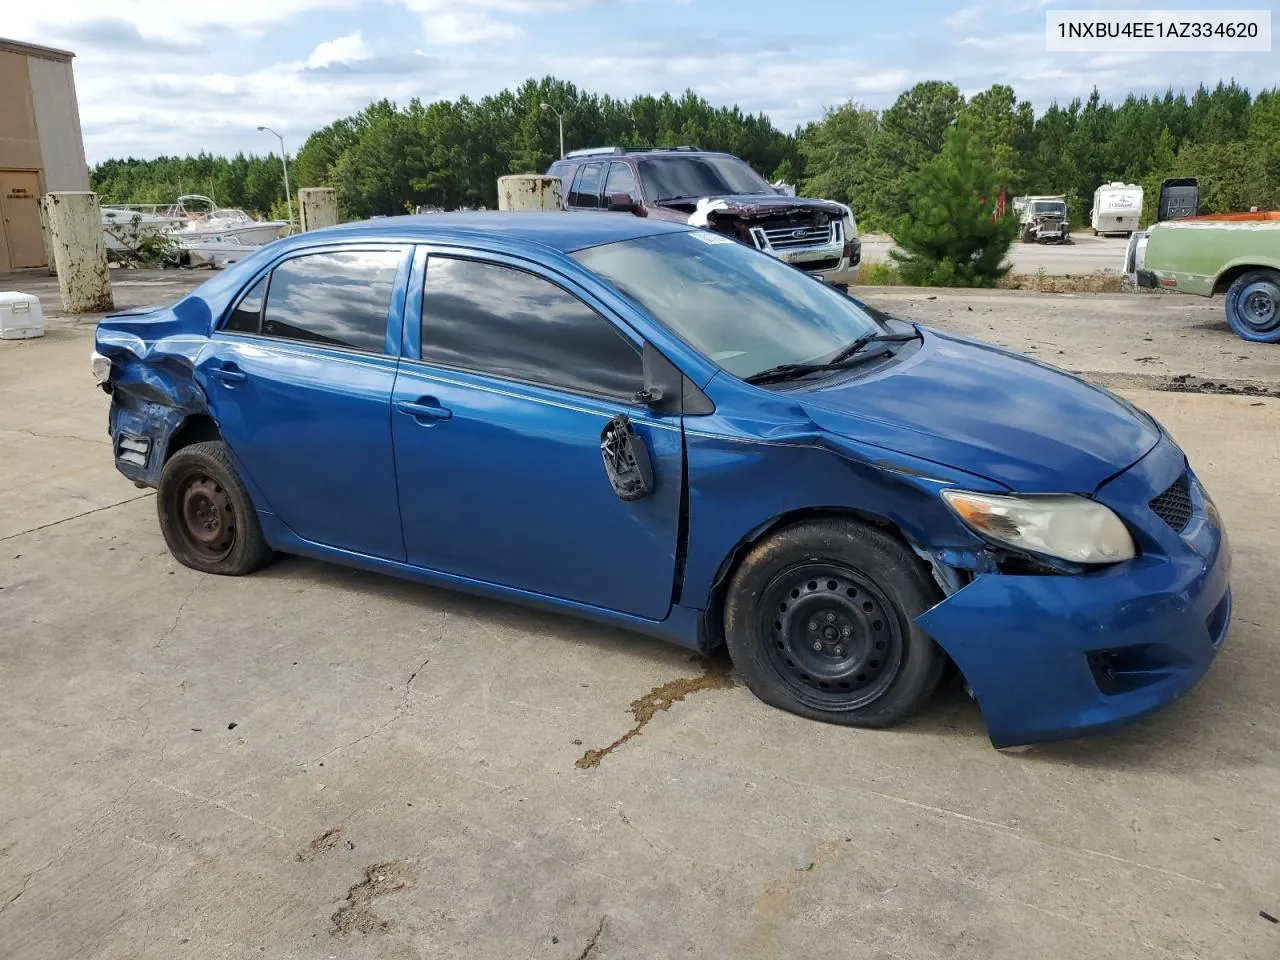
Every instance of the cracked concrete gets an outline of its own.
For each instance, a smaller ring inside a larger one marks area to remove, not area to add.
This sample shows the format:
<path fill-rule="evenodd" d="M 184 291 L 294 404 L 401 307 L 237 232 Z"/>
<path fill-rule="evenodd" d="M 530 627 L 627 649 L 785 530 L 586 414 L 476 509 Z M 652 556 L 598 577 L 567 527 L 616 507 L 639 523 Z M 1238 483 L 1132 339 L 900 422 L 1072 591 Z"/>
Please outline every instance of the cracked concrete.
<path fill-rule="evenodd" d="M 290 557 L 249 578 L 202 577 L 170 559 L 157 528 L 154 503 L 111 469 L 109 445 L 27 436 L 24 431 L 88 438 L 104 430 L 106 404 L 84 371 L 90 328 L 54 322 L 49 336 L 0 353 L 0 730 L 0 956 L 22 960 L 101 960 L 385 958 L 612 960 L 707 957 L 1128 960 L 1138 957 L 1273 960 L 1279 952 L 1280 854 L 1280 731 L 1275 476 L 1280 473 L 1280 399 L 1132 391 L 1190 452 L 1228 522 L 1236 555 L 1234 627 L 1206 680 L 1161 714 L 1104 737 L 1002 755 L 989 747 L 973 704 L 952 689 L 898 731 L 859 731 L 816 724 L 765 707 L 740 686 L 676 698 L 699 673 L 686 651 L 622 631 Z M 586 750 L 619 738 L 646 716 L 647 726 L 591 770 L 574 766 Z M 346 914 L 372 930 L 333 937 L 334 915 L 369 893 L 368 910 Z M 392 892 L 400 873 L 370 879 L 369 866 L 407 864 L 413 879 Z M 1177 375 L 1176 353 L 1142 344 Z M 1096 367 L 1116 366 L 1100 341 Z M 1007 322 L 999 332 L 1012 341 L 1025 329 Z"/>

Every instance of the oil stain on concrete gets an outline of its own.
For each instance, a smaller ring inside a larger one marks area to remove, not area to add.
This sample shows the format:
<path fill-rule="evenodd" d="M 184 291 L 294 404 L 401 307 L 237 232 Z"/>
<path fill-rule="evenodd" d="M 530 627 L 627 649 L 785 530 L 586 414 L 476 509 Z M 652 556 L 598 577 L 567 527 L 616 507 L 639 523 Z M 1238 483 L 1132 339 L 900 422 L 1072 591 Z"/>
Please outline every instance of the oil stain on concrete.
<path fill-rule="evenodd" d="M 735 686 L 730 672 L 731 668 L 727 661 L 708 662 L 705 672 L 700 676 L 692 678 L 681 678 L 653 688 L 649 693 L 633 701 L 630 706 L 635 722 L 633 727 L 605 748 L 587 750 L 574 764 L 580 769 L 596 768 L 604 758 L 625 743 L 640 734 L 658 712 L 669 710 L 674 703 L 682 701 L 690 694 L 705 690 L 727 689 Z"/>

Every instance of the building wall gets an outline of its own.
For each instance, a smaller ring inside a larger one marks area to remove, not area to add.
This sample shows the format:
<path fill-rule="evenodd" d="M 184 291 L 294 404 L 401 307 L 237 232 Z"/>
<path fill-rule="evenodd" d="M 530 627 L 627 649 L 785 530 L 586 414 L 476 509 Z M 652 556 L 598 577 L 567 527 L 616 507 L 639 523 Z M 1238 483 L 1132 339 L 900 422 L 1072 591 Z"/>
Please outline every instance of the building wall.
<path fill-rule="evenodd" d="M 29 56 L 27 63 L 43 168 L 45 191 L 86 191 L 90 189 L 71 63 Z"/>
<path fill-rule="evenodd" d="M 34 173 L 36 193 L 90 189 L 72 68 L 73 53 L 0 39 L 0 137 L 0 171 Z M 29 211 L 24 208 L 22 216 L 0 226 L 0 272 L 13 268 L 6 232 L 31 230 Z M 31 238 L 24 236 L 29 251 Z"/>
<path fill-rule="evenodd" d="M 43 166 L 31 88 L 28 58 L 24 55 L 0 49 L 0 90 L 6 91 L 0 98 L 0 169 L 16 169 L 39 170 Z"/>

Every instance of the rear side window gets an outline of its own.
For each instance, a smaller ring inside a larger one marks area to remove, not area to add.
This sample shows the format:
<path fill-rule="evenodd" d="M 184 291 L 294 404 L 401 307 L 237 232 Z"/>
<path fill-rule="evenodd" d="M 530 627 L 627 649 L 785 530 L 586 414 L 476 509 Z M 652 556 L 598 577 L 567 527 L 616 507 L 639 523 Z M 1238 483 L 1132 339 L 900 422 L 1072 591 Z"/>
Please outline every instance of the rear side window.
<path fill-rule="evenodd" d="M 599 208 L 599 200 L 605 163 L 588 163 L 581 167 L 571 190 L 568 201 L 570 206 L 582 208 Z"/>
<path fill-rule="evenodd" d="M 261 331 L 262 335 L 297 341 L 346 347 L 373 353 L 384 353 L 389 309 L 395 278 L 402 256 L 400 249 L 374 251 L 346 251 L 305 255 L 283 262 L 271 274 Z"/>
<path fill-rule="evenodd" d="M 257 334 L 259 330 L 264 294 L 268 277 L 263 276 L 243 298 L 228 317 L 223 329 L 235 332 Z"/>
<path fill-rule="evenodd" d="M 421 358 L 429 363 L 630 402 L 644 382 L 641 354 L 607 319 L 561 288 L 540 277 L 502 265 L 434 256 L 429 259 L 423 297 Z"/>

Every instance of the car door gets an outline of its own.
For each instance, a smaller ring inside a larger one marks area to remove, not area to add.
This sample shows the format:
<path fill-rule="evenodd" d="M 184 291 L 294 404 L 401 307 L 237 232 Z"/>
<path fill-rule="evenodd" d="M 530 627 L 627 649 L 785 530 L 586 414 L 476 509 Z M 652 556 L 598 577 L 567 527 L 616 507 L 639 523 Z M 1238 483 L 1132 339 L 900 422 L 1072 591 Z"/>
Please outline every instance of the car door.
<path fill-rule="evenodd" d="M 631 165 L 624 161 L 615 161 L 610 163 L 603 191 L 602 205 L 607 209 L 615 197 L 626 197 L 633 207 L 637 208 L 641 206 L 641 200 L 637 181 Z"/>
<path fill-rule="evenodd" d="M 406 351 L 393 392 L 393 433 L 405 543 L 410 563 L 453 575 L 657 620 L 666 617 L 671 603 L 682 486 L 682 429 L 679 415 L 658 415 L 635 401 L 645 379 L 639 347 L 583 291 L 528 264 L 495 256 L 432 253 L 426 265 L 419 326 L 410 312 L 406 321 Z M 625 501 L 615 490 L 602 457 L 602 436 L 624 416 L 647 452 L 653 475 L 649 495 Z"/>
<path fill-rule="evenodd" d="M 603 162 L 591 162 L 582 164 L 574 178 L 568 197 L 567 206 L 568 210 L 598 210 L 601 206 L 601 193 L 607 164 Z"/>
<path fill-rule="evenodd" d="M 299 538 L 379 558 L 404 559 L 391 442 L 390 413 L 411 247 L 372 245 L 303 252 L 277 263 L 254 282 L 223 319 L 195 373 L 207 396 L 211 411 L 240 466 L 265 499 L 257 508 L 275 513 Z"/>

